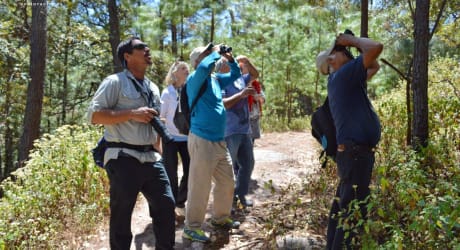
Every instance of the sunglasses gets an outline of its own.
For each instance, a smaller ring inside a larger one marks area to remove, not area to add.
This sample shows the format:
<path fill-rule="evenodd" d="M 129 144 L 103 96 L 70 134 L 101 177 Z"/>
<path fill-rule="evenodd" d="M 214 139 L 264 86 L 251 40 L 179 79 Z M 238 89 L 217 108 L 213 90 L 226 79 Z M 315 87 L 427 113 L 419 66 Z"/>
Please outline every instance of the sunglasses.
<path fill-rule="evenodd" d="M 140 43 L 133 45 L 132 48 L 133 49 L 143 50 L 148 47 L 148 45 L 144 43 Z"/>

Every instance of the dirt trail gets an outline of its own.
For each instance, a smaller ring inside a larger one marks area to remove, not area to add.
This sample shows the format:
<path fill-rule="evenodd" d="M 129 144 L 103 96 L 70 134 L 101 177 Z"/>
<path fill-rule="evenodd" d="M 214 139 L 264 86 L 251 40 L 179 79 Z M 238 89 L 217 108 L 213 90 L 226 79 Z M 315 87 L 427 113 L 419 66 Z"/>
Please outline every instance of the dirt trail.
<path fill-rule="evenodd" d="M 313 174 L 318 167 L 317 154 L 317 144 L 309 132 L 287 132 L 283 133 L 269 133 L 263 134 L 261 139 L 256 140 L 254 151 L 256 163 L 252 177 L 248 198 L 254 200 L 254 207 L 237 214 L 236 216 L 242 223 L 240 229 L 234 230 L 227 235 L 217 234 L 209 227 L 205 227 L 205 231 L 211 231 L 211 236 L 216 242 L 206 245 L 190 242 L 181 238 L 183 225 L 177 225 L 176 230 L 176 249 L 260 249 L 260 243 L 264 240 L 260 235 L 262 227 L 258 219 L 264 212 L 261 205 L 272 202 L 274 198 L 271 192 L 292 184 L 299 184 L 309 175 Z M 132 223 L 133 241 L 131 249 L 154 249 L 154 239 L 151 221 L 149 216 L 147 203 L 141 194 L 132 215 Z M 95 235 L 88 236 L 88 241 L 82 243 L 82 249 L 109 249 L 108 240 L 108 224 L 106 221 Z M 297 230 L 295 237 L 302 237 L 306 241 L 302 249 L 321 249 L 315 239 L 322 236 L 310 236 L 308 232 Z M 209 208 L 206 220 L 211 216 Z"/>

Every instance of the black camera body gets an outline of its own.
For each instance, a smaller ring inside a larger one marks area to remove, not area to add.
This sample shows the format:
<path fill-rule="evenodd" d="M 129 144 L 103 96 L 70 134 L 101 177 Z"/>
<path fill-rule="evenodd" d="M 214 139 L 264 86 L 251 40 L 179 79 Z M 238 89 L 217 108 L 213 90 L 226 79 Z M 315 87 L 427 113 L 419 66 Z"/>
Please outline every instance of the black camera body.
<path fill-rule="evenodd" d="M 232 51 L 232 47 L 231 47 L 227 45 L 223 44 L 219 46 L 219 54 L 231 53 Z"/>
<path fill-rule="evenodd" d="M 173 141 L 173 137 L 172 136 L 167 129 L 165 125 L 158 116 L 154 116 L 150 122 L 150 123 L 158 134 L 159 134 L 165 144 L 167 144 Z M 155 106 L 159 106 L 157 105 L 153 105 L 152 109 L 153 107 L 159 114 L 160 108 Z"/>

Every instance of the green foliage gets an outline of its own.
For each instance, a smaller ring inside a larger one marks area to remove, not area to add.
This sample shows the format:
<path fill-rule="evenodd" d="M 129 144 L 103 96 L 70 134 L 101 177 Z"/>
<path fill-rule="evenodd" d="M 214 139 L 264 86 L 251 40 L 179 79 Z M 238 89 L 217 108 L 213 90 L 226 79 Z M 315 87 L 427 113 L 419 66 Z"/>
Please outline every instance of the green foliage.
<path fill-rule="evenodd" d="M 266 132 L 272 132 L 295 131 L 303 131 L 306 129 L 310 129 L 311 125 L 310 124 L 310 119 L 309 117 L 299 118 L 294 118 L 290 121 L 292 122 L 287 122 L 286 120 L 279 117 L 275 116 L 264 115 L 261 119 L 261 126 L 263 131 Z"/>
<path fill-rule="evenodd" d="M 430 74 L 429 101 L 430 115 L 429 119 L 430 129 L 430 145 L 418 154 L 405 145 L 406 120 L 403 101 L 403 90 L 395 91 L 380 101 L 379 112 L 383 125 L 383 133 L 376 165 L 375 175 L 377 183 L 373 189 L 369 205 L 370 217 L 365 223 L 366 234 L 361 237 L 364 248 L 373 248 L 377 245 L 385 249 L 457 249 L 460 245 L 459 233 L 460 229 L 460 223 L 459 219 L 460 211 L 460 170 L 459 166 L 460 158 L 460 150 L 459 146 L 460 136 L 460 99 L 456 91 L 460 85 L 458 74 L 454 69 L 458 67 L 458 61 L 454 59 L 438 59 L 431 65 Z"/>
<path fill-rule="evenodd" d="M 418 154 L 405 144 L 407 120 L 405 109 L 405 86 L 393 91 L 374 103 L 382 123 L 382 136 L 377 153 L 371 194 L 368 198 L 368 218 L 363 218 L 359 212 L 359 202 L 350 203 L 351 217 L 340 221 L 340 226 L 359 234 L 352 240 L 357 249 L 460 249 L 460 164 L 460 96 L 458 91 L 460 87 L 457 58 L 434 58 L 430 68 L 429 106 L 430 112 L 430 145 Z M 309 225 L 307 226 L 296 221 L 296 228 L 306 228 L 324 236 L 331 201 L 337 184 L 336 166 L 329 160 L 329 166 L 319 170 L 319 175 L 312 175 L 301 188 L 289 191 L 298 199 L 309 200 L 308 204 L 303 204 L 303 213 L 310 215 L 303 220 Z M 285 218 L 284 211 L 290 211 L 294 214 L 300 213 L 295 209 L 300 209 L 288 194 L 282 192 L 280 196 L 289 204 L 279 208 L 275 206 L 269 207 L 274 215 L 267 218 L 265 231 L 277 234 L 288 234 L 289 230 L 280 218 Z M 266 111 L 263 119 L 267 119 Z"/>
<path fill-rule="evenodd" d="M 95 144 L 101 134 L 101 130 L 86 126 L 62 126 L 53 134 L 47 134 L 35 143 L 35 147 L 26 166 L 14 172 L 12 176 L 2 182 L 1 187 L 5 195 L 0 201 L 0 246 L 4 245 L 8 249 L 50 249 L 64 247 L 72 243 L 63 241 L 63 233 L 72 229 L 84 233 L 89 231 L 108 214 L 108 181 L 103 170 L 95 166 L 89 151 Z"/>
<path fill-rule="evenodd" d="M 179 4 L 175 0 L 155 1 L 135 1 L 123 0 L 119 2 L 120 32 L 122 39 L 134 34 L 139 35 L 151 46 L 154 66 L 146 75 L 161 87 L 166 71 L 176 56 L 188 61 L 188 54 L 194 46 L 206 44 L 211 38 L 211 10 L 215 10 L 214 43 L 225 42 L 234 48 L 235 55 L 244 54 L 251 58 L 260 72 L 267 100 L 262 121 L 264 132 L 309 129 L 309 120 L 304 118 L 321 102 L 319 96 L 325 96 L 326 77 L 320 77 L 315 66 L 315 58 L 318 52 L 330 46 L 336 34 L 349 27 L 358 35 L 360 26 L 357 1 L 235 1 L 216 3 L 209 1 L 186 1 Z M 390 91 L 379 104 L 379 114 L 384 125 L 376 169 L 378 184 L 371 203 L 371 221 L 366 222 L 369 229 L 363 240 L 372 248 L 384 243 L 388 249 L 408 245 L 414 239 L 426 242 L 423 237 L 432 237 L 442 244 L 453 237 L 443 233 L 450 229 L 458 234 L 458 220 L 451 219 L 459 213 L 446 205 L 458 201 L 458 187 L 444 182 L 447 177 L 456 179 L 460 152 L 458 101 L 460 96 L 458 47 L 460 43 L 458 9 L 459 0 L 448 1 L 443 15 L 430 43 L 431 58 L 430 69 L 430 146 L 418 156 L 405 147 L 406 121 L 405 97 L 403 91 L 392 91 L 399 83 L 397 74 L 385 64 L 369 84 L 369 92 L 375 99 Z M 83 117 L 89 100 L 100 82 L 112 71 L 110 47 L 108 43 L 109 26 L 105 0 L 90 1 L 48 1 L 48 38 L 46 80 L 41 131 L 49 133 L 61 125 L 78 123 Z M 27 1 L 7 0 L 0 8 L 0 139 L 0 179 L 13 169 L 18 139 L 21 133 L 28 80 L 29 34 L 31 8 Z M 14 175 L 34 174 L 34 178 L 15 177 L 17 181 L 8 180 L 4 186 L 21 186 L 26 183 L 33 187 L 28 196 L 21 194 L 13 207 L 11 198 L 4 198 L 0 210 L 9 218 L 0 224 L 0 247 L 18 246 L 13 241 L 23 241 L 22 246 L 27 247 L 32 236 L 45 232 L 59 231 L 58 223 L 39 211 L 52 209 L 59 217 L 66 212 L 55 209 L 70 202 L 56 194 L 58 189 L 50 180 L 42 181 L 47 176 L 26 168 Z M 399 1 L 381 1 L 373 4 L 369 14 L 369 36 L 384 43 L 385 48 L 381 57 L 387 59 L 403 73 L 410 72 L 413 49 L 413 27 L 411 11 L 407 3 Z M 86 174 L 98 174 L 100 170 L 91 167 L 86 154 L 77 154 L 77 149 L 88 149 L 88 145 L 78 141 L 74 146 L 66 136 L 61 139 L 69 141 L 71 157 L 64 160 L 61 153 L 38 148 L 36 154 L 51 157 L 43 160 L 41 168 L 49 172 L 48 165 L 55 169 L 57 164 L 78 163 L 77 169 L 87 167 Z M 172 54 L 171 24 L 176 24 L 181 36 L 177 38 L 178 55 Z M 429 20 L 435 20 L 442 0 L 433 0 Z M 60 172 L 51 172 L 55 182 L 75 185 L 69 180 L 63 180 Z M 53 142 L 49 148 L 59 144 L 53 136 L 46 135 L 41 143 Z M 93 202 L 85 208 L 79 208 L 83 214 L 91 214 L 94 207 Z M 38 198 L 54 204 L 37 208 Z M 42 186 L 50 189 L 51 196 L 35 190 Z M 28 226 L 24 221 L 27 213 L 35 216 Z M 413 214 L 403 211 L 415 201 Z M 76 200 L 80 199 L 79 193 L 67 192 Z M 47 240 L 35 238 L 38 247 Z M 94 135 L 85 142 L 94 142 L 99 136 Z M 421 232 L 405 226 L 415 221 L 414 227 Z M 323 178 L 320 182 L 330 183 L 332 178 Z M 82 128 L 82 134 L 91 133 L 88 128 Z M 60 136 L 68 129 L 60 129 L 56 134 Z M 448 188 L 457 189 L 457 194 L 449 192 Z M 439 184 L 429 180 L 440 178 Z M 57 197 L 55 201 L 45 200 L 51 197 Z M 25 232 L 17 231 L 22 226 Z M 423 206 L 417 203 L 423 199 Z"/>

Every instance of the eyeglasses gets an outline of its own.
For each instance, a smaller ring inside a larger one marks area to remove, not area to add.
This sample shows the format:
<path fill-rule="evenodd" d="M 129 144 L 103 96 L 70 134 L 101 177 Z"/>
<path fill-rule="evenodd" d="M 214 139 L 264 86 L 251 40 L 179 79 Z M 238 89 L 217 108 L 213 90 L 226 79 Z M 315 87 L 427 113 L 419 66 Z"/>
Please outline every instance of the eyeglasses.
<path fill-rule="evenodd" d="M 132 49 L 145 50 L 146 47 L 147 49 L 148 45 L 144 43 L 139 43 L 134 45 L 133 44 Z"/>

